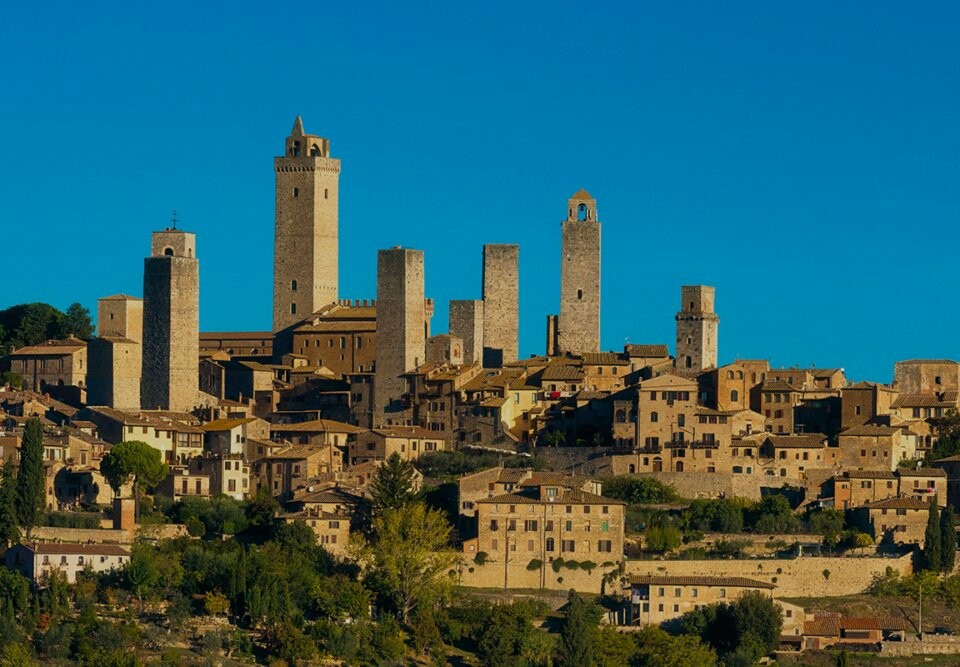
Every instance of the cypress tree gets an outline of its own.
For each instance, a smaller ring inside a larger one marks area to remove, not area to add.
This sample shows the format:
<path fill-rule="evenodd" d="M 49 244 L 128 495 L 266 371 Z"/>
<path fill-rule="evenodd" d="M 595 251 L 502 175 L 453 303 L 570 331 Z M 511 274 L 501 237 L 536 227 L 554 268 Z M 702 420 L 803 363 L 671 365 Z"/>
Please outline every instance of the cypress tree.
<path fill-rule="evenodd" d="M 0 479 L 0 548 L 5 548 L 20 541 L 20 535 L 16 506 L 17 493 L 15 467 L 12 457 L 4 463 L 2 470 L 2 479 Z"/>
<path fill-rule="evenodd" d="M 45 477 L 43 459 L 43 429 L 39 419 L 31 419 L 26 424 L 20 450 L 20 464 L 17 479 L 17 515 L 20 525 L 25 528 L 28 534 L 38 523 L 45 504 Z"/>
<path fill-rule="evenodd" d="M 370 488 L 371 504 L 374 515 L 389 509 L 396 509 L 413 500 L 415 471 L 413 465 L 400 457 L 395 451 L 378 469 Z"/>
<path fill-rule="evenodd" d="M 941 538 L 941 569 L 948 574 L 952 572 L 954 567 L 957 547 L 955 527 L 955 516 L 951 506 L 948 504 L 941 516 L 940 526 Z"/>
<path fill-rule="evenodd" d="M 941 536 L 939 516 L 939 511 L 936 494 L 930 499 L 928 513 L 928 520 L 924 540 L 923 558 L 924 564 L 924 569 L 937 572 L 941 570 Z"/>

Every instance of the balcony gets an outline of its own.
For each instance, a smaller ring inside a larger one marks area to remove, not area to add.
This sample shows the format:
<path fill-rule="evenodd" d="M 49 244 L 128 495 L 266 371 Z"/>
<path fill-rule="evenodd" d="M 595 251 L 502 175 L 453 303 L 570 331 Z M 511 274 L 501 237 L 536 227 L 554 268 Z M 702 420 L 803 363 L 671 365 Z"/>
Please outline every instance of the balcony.
<path fill-rule="evenodd" d="M 696 450 L 713 449 L 718 449 L 721 444 L 717 441 L 704 441 L 700 440 L 680 441 L 675 440 L 673 441 L 669 441 L 664 444 L 665 447 L 671 449 L 692 449 Z"/>

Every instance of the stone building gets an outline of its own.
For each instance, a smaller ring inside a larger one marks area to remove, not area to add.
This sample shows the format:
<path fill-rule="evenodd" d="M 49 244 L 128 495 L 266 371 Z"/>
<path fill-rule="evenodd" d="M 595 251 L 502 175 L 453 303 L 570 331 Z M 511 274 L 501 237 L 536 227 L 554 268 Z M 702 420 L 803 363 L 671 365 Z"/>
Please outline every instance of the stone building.
<path fill-rule="evenodd" d="M 601 227 L 597 215 L 596 201 L 582 188 L 568 202 L 568 216 L 561 224 L 561 293 L 560 314 L 557 326 L 557 353 L 585 353 L 598 352 L 600 347 Z"/>
<path fill-rule="evenodd" d="M 63 340 L 48 340 L 41 344 L 19 348 L 6 357 L 5 362 L 9 370 L 22 376 L 25 389 L 40 392 L 48 392 L 57 387 L 73 387 L 84 388 L 87 380 L 88 366 L 87 342 L 71 336 Z"/>
<path fill-rule="evenodd" d="M 715 288 L 707 286 L 681 286 L 681 309 L 676 315 L 676 368 L 685 373 L 697 373 L 717 367 L 718 355 L 718 329 L 719 317 L 714 313 Z"/>
<path fill-rule="evenodd" d="M 519 246 L 507 244 L 488 244 L 483 247 L 483 367 L 499 367 L 518 358 L 519 354 Z"/>
<path fill-rule="evenodd" d="M 143 318 L 143 301 L 135 297 L 121 294 L 98 299 L 98 336 L 88 343 L 89 370 L 88 403 L 92 405 L 103 405 L 122 410 L 138 410 L 141 404 Z"/>
<path fill-rule="evenodd" d="M 537 488 L 545 484 L 554 484 L 569 490 L 577 490 L 602 496 L 602 482 L 584 477 L 551 472 L 539 472 L 524 468 L 506 468 L 499 466 L 462 476 L 458 483 L 459 512 L 462 517 L 471 518 L 476 517 L 476 503 L 480 500 L 514 492 L 522 489 Z"/>
<path fill-rule="evenodd" d="M 377 340 L 374 392 L 375 423 L 382 422 L 384 413 L 399 410 L 398 403 L 406 388 L 406 383 L 402 375 L 420 366 L 425 360 L 427 340 L 429 333 L 426 322 L 424 291 L 424 256 L 422 251 L 397 247 L 378 251 L 376 328 Z"/>
<path fill-rule="evenodd" d="M 436 363 L 443 363 L 458 366 L 464 364 L 464 347 L 463 340 L 456 336 L 448 334 L 441 334 L 430 337 L 427 341 L 426 362 L 431 364 Z"/>
<path fill-rule="evenodd" d="M 886 385 L 870 382 L 858 382 L 845 387 L 841 391 L 841 427 L 845 429 L 877 422 L 879 418 L 887 417 L 891 414 L 893 405 L 899 395 L 895 389 Z"/>
<path fill-rule="evenodd" d="M 141 400 L 143 408 L 181 411 L 189 411 L 198 405 L 199 391 L 199 265 L 195 250 L 195 234 L 169 228 L 152 234 L 152 253 L 144 262 L 143 347 L 141 383 Z"/>
<path fill-rule="evenodd" d="M 348 443 L 349 458 L 350 466 L 376 460 L 383 461 L 389 458 L 395 453 L 405 460 L 416 460 L 422 455 L 444 450 L 446 446 L 443 434 L 430 431 L 418 426 L 392 426 L 388 428 L 373 429 L 359 434 L 356 439 Z"/>
<path fill-rule="evenodd" d="M 5 552 L 6 567 L 19 573 L 38 584 L 44 583 L 46 579 L 54 570 L 63 573 L 68 584 L 75 583 L 77 574 L 89 568 L 96 573 L 101 573 L 116 569 L 120 569 L 130 560 L 130 550 L 117 545 L 102 544 L 35 543 L 16 544 Z"/>
<path fill-rule="evenodd" d="M 317 311 L 323 306 L 338 301 L 338 185 L 341 160 L 330 157 L 330 140 L 304 133 L 302 119 L 298 116 L 286 141 L 284 155 L 273 159 L 276 178 L 275 203 L 274 282 L 273 331 L 280 331 Z"/>
<path fill-rule="evenodd" d="M 760 592 L 771 597 L 775 584 L 741 577 L 645 575 L 630 575 L 628 585 L 624 590 L 626 601 L 624 625 L 658 625 L 710 604 L 731 603 L 748 592 Z"/>
<path fill-rule="evenodd" d="M 449 331 L 452 336 L 459 337 L 463 342 L 463 350 L 464 364 L 482 364 L 484 341 L 483 337 L 484 325 L 484 312 L 482 300 L 450 300 L 449 305 Z"/>
<path fill-rule="evenodd" d="M 894 372 L 894 386 L 902 395 L 911 394 L 933 395 L 950 390 L 955 391 L 960 390 L 960 363 L 950 360 L 941 359 L 937 360 L 915 359 L 896 362 Z"/>
<path fill-rule="evenodd" d="M 929 502 L 913 498 L 895 497 L 866 504 L 853 509 L 854 522 L 871 535 L 878 542 L 886 540 L 899 544 L 913 544 L 923 547 L 925 531 L 929 513 Z"/>
<path fill-rule="evenodd" d="M 915 458 L 917 451 L 917 435 L 902 427 L 869 424 L 862 426 L 849 428 L 839 434 L 839 443 L 842 466 L 849 469 L 864 469 L 895 470 L 901 461 L 908 461 Z"/>
<path fill-rule="evenodd" d="M 733 410 L 752 409 L 757 411 L 761 410 L 759 388 L 767 378 L 767 374 L 770 370 L 769 362 L 765 360 L 755 360 L 737 359 L 732 363 L 711 370 L 704 374 L 703 388 L 708 394 L 706 403 L 715 407 L 719 410 Z"/>

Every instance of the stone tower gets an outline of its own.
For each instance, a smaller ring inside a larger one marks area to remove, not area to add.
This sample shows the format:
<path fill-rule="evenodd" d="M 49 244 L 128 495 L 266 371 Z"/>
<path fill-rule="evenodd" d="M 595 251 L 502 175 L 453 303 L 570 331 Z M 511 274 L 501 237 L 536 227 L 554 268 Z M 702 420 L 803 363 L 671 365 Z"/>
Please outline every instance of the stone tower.
<path fill-rule="evenodd" d="M 464 363 L 469 364 L 482 364 L 483 342 L 483 300 L 450 300 L 449 305 L 449 331 L 451 335 L 462 338 Z"/>
<path fill-rule="evenodd" d="M 718 351 L 718 328 L 719 318 L 714 311 L 715 288 L 707 286 L 681 286 L 681 308 L 676 317 L 676 366 L 678 370 L 695 373 L 717 367 Z"/>
<path fill-rule="evenodd" d="M 99 299 L 97 325 L 99 335 L 88 343 L 88 404 L 109 406 L 121 410 L 138 410 L 141 406 L 142 340 L 143 326 L 143 300 L 134 297 L 121 294 Z"/>
<path fill-rule="evenodd" d="M 568 216 L 561 224 L 561 294 L 560 315 L 557 328 L 557 351 L 561 354 L 568 352 L 579 353 L 600 351 L 600 255 L 601 229 L 597 216 L 596 201 L 582 188 L 568 200 Z"/>
<path fill-rule="evenodd" d="M 514 244 L 488 244 L 483 247 L 483 367 L 498 367 L 505 363 L 517 360 L 519 353 L 519 246 Z"/>
<path fill-rule="evenodd" d="M 338 185 L 341 161 L 330 157 L 330 140 L 305 133 L 299 115 L 286 142 L 284 155 L 274 159 L 276 177 L 273 330 L 279 331 L 310 316 L 322 307 L 338 300 Z"/>
<path fill-rule="evenodd" d="M 144 260 L 143 347 L 141 401 L 143 408 L 182 411 L 192 410 L 197 404 L 199 383 L 199 263 L 196 257 L 194 234 L 175 229 L 152 233 L 152 255 Z"/>
<path fill-rule="evenodd" d="M 374 387 L 374 426 L 384 424 L 384 414 L 397 410 L 397 402 L 406 391 L 406 380 L 400 376 L 424 363 L 426 356 L 426 340 L 428 336 L 424 292 L 424 256 L 422 251 L 397 247 L 378 251 L 376 329 L 376 353 Z"/>

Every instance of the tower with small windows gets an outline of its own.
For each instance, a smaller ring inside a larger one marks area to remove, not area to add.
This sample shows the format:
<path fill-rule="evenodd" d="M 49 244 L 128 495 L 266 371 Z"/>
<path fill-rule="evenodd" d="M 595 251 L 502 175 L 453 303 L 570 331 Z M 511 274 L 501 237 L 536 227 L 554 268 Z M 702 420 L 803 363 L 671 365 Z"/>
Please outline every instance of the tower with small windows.
<path fill-rule="evenodd" d="M 153 233 L 151 256 L 145 259 L 142 328 L 142 351 L 141 400 L 143 408 L 189 412 L 197 406 L 199 393 L 199 265 L 195 250 L 195 234 L 169 227 L 163 231 Z"/>
<path fill-rule="evenodd" d="M 338 186 L 341 160 L 330 157 L 330 140 L 304 133 L 302 119 L 298 116 L 286 141 L 284 155 L 274 159 L 276 179 L 275 205 L 274 285 L 273 330 L 279 331 L 308 317 L 324 306 L 336 302 L 338 297 Z"/>
<path fill-rule="evenodd" d="M 680 371 L 693 373 L 716 368 L 718 356 L 718 331 L 719 317 L 714 313 L 715 288 L 708 286 L 681 286 L 681 309 L 676 315 L 676 368 Z"/>
<path fill-rule="evenodd" d="M 561 292 L 560 315 L 556 327 L 557 352 L 561 354 L 568 352 L 579 353 L 600 351 L 600 295 L 601 227 L 597 217 L 596 200 L 585 190 L 581 189 L 568 200 L 568 216 L 561 224 Z"/>

